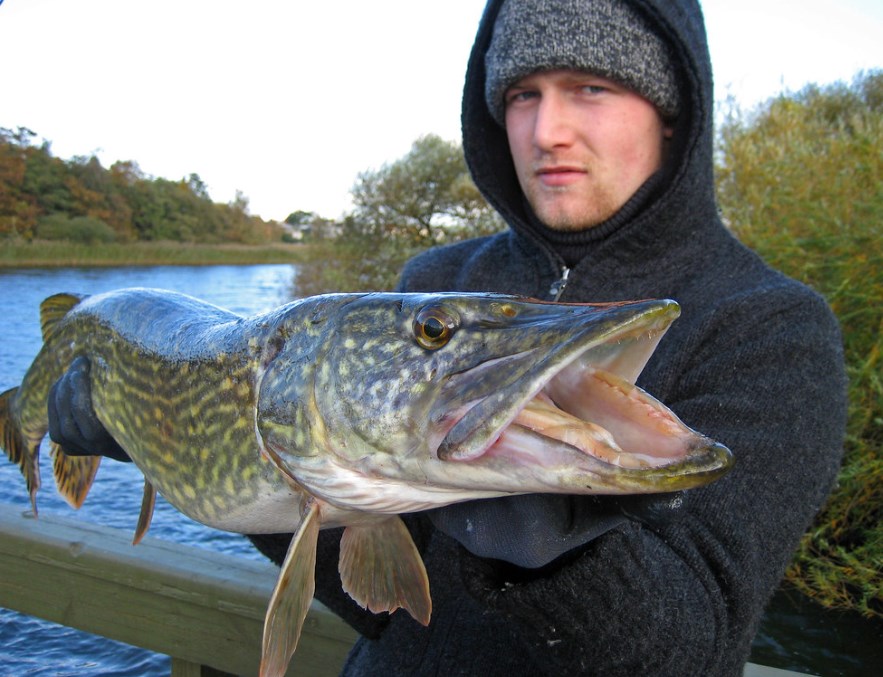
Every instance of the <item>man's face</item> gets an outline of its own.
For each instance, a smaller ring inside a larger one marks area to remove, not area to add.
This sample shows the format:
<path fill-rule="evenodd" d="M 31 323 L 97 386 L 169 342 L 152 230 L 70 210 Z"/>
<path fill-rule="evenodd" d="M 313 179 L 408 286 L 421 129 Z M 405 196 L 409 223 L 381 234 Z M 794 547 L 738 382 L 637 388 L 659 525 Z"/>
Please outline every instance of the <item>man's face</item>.
<path fill-rule="evenodd" d="M 520 185 L 535 213 L 549 228 L 565 231 L 581 230 L 601 223 L 617 212 L 634 193 L 662 164 L 663 140 L 671 135 L 654 106 L 641 96 L 607 79 L 574 70 L 555 70 L 532 74 L 515 83 L 506 93 L 506 129 L 510 148 Z"/>

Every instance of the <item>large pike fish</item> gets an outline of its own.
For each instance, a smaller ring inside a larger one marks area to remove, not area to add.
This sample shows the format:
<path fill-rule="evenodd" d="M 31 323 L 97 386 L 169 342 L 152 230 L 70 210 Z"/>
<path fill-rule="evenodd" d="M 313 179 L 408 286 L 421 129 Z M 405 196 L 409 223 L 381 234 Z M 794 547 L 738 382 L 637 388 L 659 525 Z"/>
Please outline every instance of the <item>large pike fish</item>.
<path fill-rule="evenodd" d="M 84 298 L 60 293 L 40 305 L 44 345 L 20 385 L 0 395 L 0 441 L 12 461 L 20 465 L 36 512 L 39 446 L 47 430 L 47 391 L 76 357 L 87 356 L 94 412 L 146 477 L 136 543 L 147 529 L 157 490 L 178 510 L 209 526 L 242 533 L 295 533 L 266 616 L 261 673 L 283 674 L 294 650 L 313 594 L 317 535 L 321 527 L 345 526 L 339 565 L 344 588 L 359 604 L 375 612 L 406 608 L 420 623 L 428 624 L 432 605 L 424 565 L 399 514 L 475 499 L 518 493 L 616 494 L 676 491 L 706 484 L 725 473 L 733 461 L 729 450 L 685 426 L 669 409 L 633 384 L 679 309 L 674 301 L 647 301 L 602 305 L 553 304 L 491 294 L 342 294 L 311 297 L 247 319 L 181 294 L 160 290 L 130 289 Z M 72 457 L 50 445 L 57 487 L 73 506 L 81 505 L 94 479 L 100 457 Z"/>

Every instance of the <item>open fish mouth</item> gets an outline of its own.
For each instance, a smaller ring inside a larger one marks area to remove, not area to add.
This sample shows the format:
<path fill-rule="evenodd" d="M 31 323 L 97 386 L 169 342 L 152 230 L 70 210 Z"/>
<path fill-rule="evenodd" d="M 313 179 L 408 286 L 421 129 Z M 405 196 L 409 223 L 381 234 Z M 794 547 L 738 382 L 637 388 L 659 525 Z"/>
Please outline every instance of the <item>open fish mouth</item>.
<path fill-rule="evenodd" d="M 450 413 L 446 432 L 436 449 L 438 460 L 494 467 L 537 469 L 538 475 L 549 476 L 550 469 L 576 488 L 591 488 L 599 493 L 674 491 L 704 484 L 725 473 L 733 463 L 731 451 L 688 427 L 664 404 L 634 384 L 665 331 L 680 312 L 676 303 L 669 301 L 649 301 L 642 307 L 613 309 L 622 316 L 599 331 L 589 327 L 553 351 L 529 350 L 479 366 L 467 378 L 482 380 L 485 372 L 505 370 L 513 376 L 494 383 L 491 391 Z"/>

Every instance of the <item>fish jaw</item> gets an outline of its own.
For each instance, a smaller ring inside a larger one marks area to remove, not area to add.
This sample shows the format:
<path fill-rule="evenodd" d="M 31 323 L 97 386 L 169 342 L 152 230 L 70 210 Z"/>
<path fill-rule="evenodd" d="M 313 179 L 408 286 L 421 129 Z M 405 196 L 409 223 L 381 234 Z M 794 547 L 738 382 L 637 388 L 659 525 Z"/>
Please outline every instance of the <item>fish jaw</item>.
<path fill-rule="evenodd" d="M 550 347 L 542 345 L 493 361 L 489 361 L 470 371 L 454 375 L 445 383 L 444 388 L 455 393 L 475 392 L 481 395 L 464 407 L 465 411 L 441 412 L 437 420 L 456 419 L 438 446 L 437 455 L 440 460 L 468 460 L 484 453 L 492 441 L 536 398 L 541 398 L 530 409 L 535 415 L 524 414 L 523 423 L 537 417 L 564 395 L 569 400 L 581 401 L 584 410 L 588 396 L 580 393 L 593 383 L 586 375 L 604 373 L 628 383 L 634 383 L 670 325 L 679 315 L 679 306 L 671 301 L 647 301 L 630 304 L 612 304 L 608 307 L 586 306 L 586 314 L 577 316 L 575 330 L 562 336 L 559 343 Z M 438 401 L 443 408 L 445 401 L 457 397 L 453 395 Z M 582 421 L 592 422 L 589 416 L 581 416 Z"/>
<path fill-rule="evenodd" d="M 588 384 L 578 400 L 588 405 L 579 412 L 587 418 L 582 419 L 557 406 L 548 394 L 556 390 L 554 382 L 526 404 L 494 440 L 467 459 L 454 459 L 450 462 L 471 466 L 471 472 L 484 472 L 493 477 L 510 477 L 521 486 L 537 492 L 584 494 L 615 494 L 654 493 L 689 489 L 709 483 L 725 474 L 733 464 L 732 454 L 727 448 L 690 429 L 670 410 L 636 386 L 609 372 L 587 369 L 583 381 Z"/>

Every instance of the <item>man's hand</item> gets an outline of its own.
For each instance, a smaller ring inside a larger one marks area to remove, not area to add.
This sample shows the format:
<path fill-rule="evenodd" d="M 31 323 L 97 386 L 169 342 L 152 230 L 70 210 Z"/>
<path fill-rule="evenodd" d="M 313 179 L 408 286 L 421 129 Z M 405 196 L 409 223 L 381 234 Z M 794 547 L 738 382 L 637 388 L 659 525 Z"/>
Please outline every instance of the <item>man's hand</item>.
<path fill-rule="evenodd" d="M 81 356 L 74 360 L 67 371 L 50 389 L 48 402 L 49 434 L 51 439 L 61 446 L 64 453 L 75 456 L 88 455 L 106 456 L 118 461 L 131 462 L 130 458 L 99 421 L 93 409 L 89 377 L 90 364 L 87 358 Z"/>
<path fill-rule="evenodd" d="M 665 525 L 678 521 L 684 514 L 687 494 L 682 491 L 669 493 L 626 495 L 608 498 L 625 517 L 643 524 L 653 529 L 658 529 Z"/>
<path fill-rule="evenodd" d="M 539 568 L 631 519 L 654 529 L 677 520 L 684 510 L 684 493 L 677 492 L 665 494 L 626 496 L 571 496 L 532 494 L 466 502 L 428 511 L 428 516 L 436 528 L 455 539 L 476 556 L 501 560 L 526 568 Z"/>

